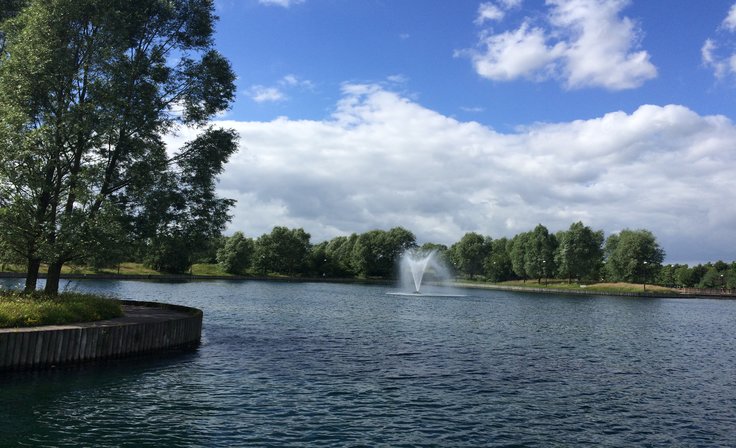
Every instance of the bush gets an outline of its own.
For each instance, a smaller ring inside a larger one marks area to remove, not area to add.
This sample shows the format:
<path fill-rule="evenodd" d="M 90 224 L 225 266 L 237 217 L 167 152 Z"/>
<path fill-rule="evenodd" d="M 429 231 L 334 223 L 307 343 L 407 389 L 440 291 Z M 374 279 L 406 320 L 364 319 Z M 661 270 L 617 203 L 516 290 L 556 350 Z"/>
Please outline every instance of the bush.
<path fill-rule="evenodd" d="M 37 326 L 42 325 L 58 325 L 94 321 L 123 316 L 122 307 L 118 301 L 106 297 L 77 293 L 62 293 L 57 296 L 53 297 L 38 293 L 27 294 L 13 291 L 0 291 L 0 328 Z"/>

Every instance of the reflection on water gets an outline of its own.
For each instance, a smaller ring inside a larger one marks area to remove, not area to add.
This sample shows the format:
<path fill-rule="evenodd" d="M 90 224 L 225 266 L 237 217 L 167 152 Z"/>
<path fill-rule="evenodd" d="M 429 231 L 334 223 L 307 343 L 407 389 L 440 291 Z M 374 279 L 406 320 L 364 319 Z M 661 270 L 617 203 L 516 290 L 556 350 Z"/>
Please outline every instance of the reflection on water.
<path fill-rule="evenodd" d="M 708 300 L 670 300 L 534 296 L 516 293 L 465 290 L 466 297 L 415 298 L 385 295 L 391 289 L 379 286 L 253 282 L 198 282 L 169 284 L 127 281 L 87 281 L 70 283 L 69 288 L 107 293 L 118 297 L 179 303 L 204 309 L 203 345 L 195 352 L 41 372 L 0 374 L 0 445 L 59 446 L 403 446 L 732 446 L 736 436 L 736 302 Z"/>

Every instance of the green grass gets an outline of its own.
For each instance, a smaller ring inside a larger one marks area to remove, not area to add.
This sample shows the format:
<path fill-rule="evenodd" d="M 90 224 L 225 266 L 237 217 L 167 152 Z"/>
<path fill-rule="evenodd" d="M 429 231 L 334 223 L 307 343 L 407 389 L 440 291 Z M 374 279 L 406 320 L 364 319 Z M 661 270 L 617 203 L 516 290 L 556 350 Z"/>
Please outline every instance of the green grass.
<path fill-rule="evenodd" d="M 64 292 L 55 297 L 50 297 L 40 293 L 28 294 L 12 291 L 0 291 L 0 328 L 25 327 L 44 325 L 58 325 L 94 321 L 123 316 L 121 305 L 115 300 L 100 296 L 70 292 Z"/>
<path fill-rule="evenodd" d="M 553 279 L 548 280 L 546 284 L 544 280 L 540 283 L 539 284 L 536 279 L 524 281 L 519 280 L 502 282 L 496 284 L 488 283 L 489 287 L 493 285 L 540 289 L 563 290 L 582 290 L 603 292 L 612 294 L 621 293 L 636 293 L 659 294 L 666 295 L 677 294 L 677 291 L 671 288 L 647 284 L 645 289 L 643 284 L 637 284 L 620 282 L 616 283 L 599 283 L 589 284 L 569 283 L 565 280 Z"/>
<path fill-rule="evenodd" d="M 203 263 L 199 264 L 194 264 L 192 267 L 192 275 L 211 276 L 231 276 L 232 274 L 227 273 L 221 268 L 219 264 L 208 264 Z"/>

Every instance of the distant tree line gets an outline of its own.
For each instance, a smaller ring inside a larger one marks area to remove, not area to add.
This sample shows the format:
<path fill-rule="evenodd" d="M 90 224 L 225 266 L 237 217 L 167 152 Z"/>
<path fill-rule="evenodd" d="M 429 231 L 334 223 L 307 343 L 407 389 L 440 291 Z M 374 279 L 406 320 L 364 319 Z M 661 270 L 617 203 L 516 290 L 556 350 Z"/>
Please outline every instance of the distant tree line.
<path fill-rule="evenodd" d="M 420 248 L 425 251 L 434 250 L 458 278 L 497 282 L 516 280 L 541 282 L 548 279 L 563 280 L 569 282 L 624 282 L 657 284 L 673 287 L 736 287 L 736 263 L 728 264 L 721 261 L 692 267 L 685 265 L 662 265 L 665 254 L 651 231 L 626 229 L 605 238 L 602 230 L 594 230 L 577 221 L 566 230 L 551 234 L 541 223 L 533 229 L 510 238 L 493 238 L 473 232 L 466 233 L 460 240 L 450 246 L 429 243 L 419 246 L 413 233 L 401 227 L 336 237 L 316 244 L 310 243 L 310 235 L 302 229 L 275 227 L 271 232 L 252 239 L 237 231 L 231 237 L 222 237 L 208 246 L 201 261 L 216 261 L 228 274 L 278 275 L 341 278 L 393 278 L 396 274 L 398 258 L 409 248 Z"/>
<path fill-rule="evenodd" d="M 519 280 L 539 283 L 550 280 L 581 283 L 606 282 L 623 282 L 657 284 L 670 287 L 736 288 L 736 262 L 729 264 L 722 261 L 692 266 L 681 264 L 663 264 L 665 254 L 651 231 L 626 229 L 605 238 L 602 230 L 594 230 L 579 221 L 570 225 L 568 229 L 553 233 L 540 224 L 530 231 L 520 233 L 511 238 L 493 238 L 473 232 L 467 233 L 451 246 L 432 243 L 418 245 L 414 233 L 402 227 L 356 233 L 313 244 L 309 233 L 300 228 L 274 227 L 271 232 L 252 239 L 239 231 L 227 236 L 194 239 L 174 238 L 139 238 L 137 231 L 129 233 L 120 244 L 111 245 L 105 250 L 93 253 L 79 263 L 97 269 L 113 267 L 123 261 L 137 261 L 162 272 L 179 274 L 188 272 L 193 263 L 217 263 L 225 273 L 237 275 L 276 275 L 333 278 L 394 278 L 397 274 L 399 257 L 407 250 L 418 248 L 425 252 L 434 251 L 456 277 L 463 279 L 496 282 Z M 19 261 L 0 239 L 0 263 L 11 263 Z"/>

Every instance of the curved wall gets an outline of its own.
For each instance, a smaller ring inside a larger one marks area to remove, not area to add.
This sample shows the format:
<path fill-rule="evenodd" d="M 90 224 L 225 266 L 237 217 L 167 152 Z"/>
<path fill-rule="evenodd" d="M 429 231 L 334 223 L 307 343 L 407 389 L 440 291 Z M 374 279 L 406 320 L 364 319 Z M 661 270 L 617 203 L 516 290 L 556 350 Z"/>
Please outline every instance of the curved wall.
<path fill-rule="evenodd" d="M 201 310 L 182 306 L 151 302 L 144 302 L 121 300 L 125 313 L 124 317 L 102 321 L 69 325 L 0 329 L 0 370 L 39 368 L 86 361 L 106 359 L 160 351 L 177 348 L 198 347 L 200 340 L 203 314 Z"/>

